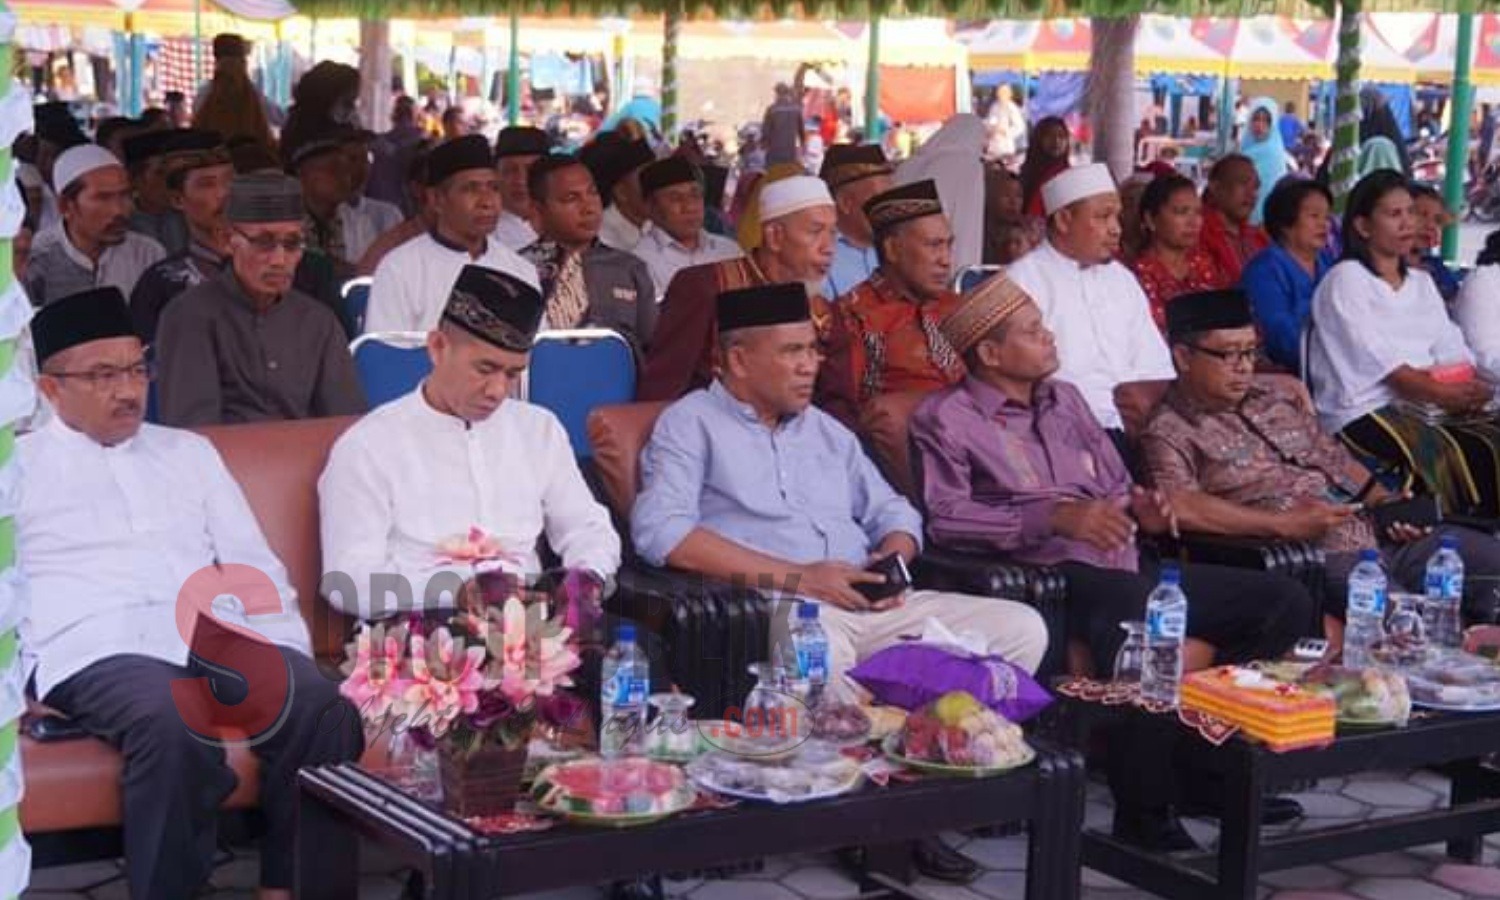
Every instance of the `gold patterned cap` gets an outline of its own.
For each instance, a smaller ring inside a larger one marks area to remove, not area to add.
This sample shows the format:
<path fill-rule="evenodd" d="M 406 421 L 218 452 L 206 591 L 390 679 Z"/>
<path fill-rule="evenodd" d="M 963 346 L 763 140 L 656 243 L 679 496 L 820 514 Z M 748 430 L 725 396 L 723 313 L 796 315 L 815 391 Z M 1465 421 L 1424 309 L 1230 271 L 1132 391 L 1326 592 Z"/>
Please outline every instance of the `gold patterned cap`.
<path fill-rule="evenodd" d="M 893 174 L 894 170 L 880 146 L 872 144 L 836 144 L 828 148 L 818 174 L 833 191 L 869 177 Z"/>
<path fill-rule="evenodd" d="M 529 353 L 544 312 L 544 303 L 541 294 L 529 284 L 506 273 L 476 265 L 465 265 L 456 280 L 442 314 L 442 320 L 451 323 L 479 339 L 505 350 L 518 353 Z"/>
<path fill-rule="evenodd" d="M 914 219 L 934 215 L 944 215 L 936 184 L 933 180 L 928 179 L 900 186 L 874 196 L 864 204 L 863 209 L 873 231 L 880 234 L 895 226 Z"/>
<path fill-rule="evenodd" d="M 963 303 L 939 323 L 939 329 L 957 353 L 963 354 L 976 344 L 996 326 L 1012 315 L 1031 299 L 1027 292 L 1002 273 L 996 273 L 963 295 Z"/>

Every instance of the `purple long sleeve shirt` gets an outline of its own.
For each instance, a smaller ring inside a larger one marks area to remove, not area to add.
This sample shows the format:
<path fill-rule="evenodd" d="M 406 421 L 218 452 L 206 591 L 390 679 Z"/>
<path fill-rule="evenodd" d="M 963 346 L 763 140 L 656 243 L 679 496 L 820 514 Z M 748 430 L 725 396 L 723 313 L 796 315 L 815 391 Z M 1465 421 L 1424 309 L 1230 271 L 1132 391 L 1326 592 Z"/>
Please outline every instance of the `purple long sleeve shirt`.
<path fill-rule="evenodd" d="M 929 537 L 934 544 L 956 548 L 1001 551 L 1017 561 L 1039 564 L 1077 562 L 1099 567 L 1136 571 L 1138 551 L 1134 545 L 1110 553 L 1054 532 L 1050 521 L 1054 507 L 1062 501 L 1114 499 L 1123 506 L 1128 500 L 1132 480 L 1113 443 L 1090 411 L 1079 390 L 1069 383 L 1051 380 L 1037 384 L 1030 406 L 1015 402 L 996 389 L 970 376 L 955 386 L 938 391 L 924 401 L 913 416 L 910 433 L 920 460 Z"/>

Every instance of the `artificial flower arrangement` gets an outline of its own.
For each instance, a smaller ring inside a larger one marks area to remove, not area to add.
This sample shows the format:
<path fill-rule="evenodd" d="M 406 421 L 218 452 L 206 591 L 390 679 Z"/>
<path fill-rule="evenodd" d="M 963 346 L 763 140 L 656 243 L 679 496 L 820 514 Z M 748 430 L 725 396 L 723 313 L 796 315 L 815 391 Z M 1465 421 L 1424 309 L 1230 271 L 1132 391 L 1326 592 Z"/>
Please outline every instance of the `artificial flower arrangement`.
<path fill-rule="evenodd" d="M 488 747 L 524 748 L 536 722 L 566 728 L 579 718 L 582 703 L 567 691 L 580 661 L 574 630 L 565 621 L 568 612 L 549 618 L 546 595 L 527 590 L 520 578 L 504 567 L 513 562 L 494 539 L 475 527 L 467 537 L 445 541 L 438 549 L 439 562 L 473 565 L 476 575 L 471 588 L 481 596 L 464 600 L 448 617 L 415 614 L 402 621 L 362 623 L 348 646 L 341 693 L 358 707 L 368 729 L 407 733 L 420 745 L 472 754 Z"/>

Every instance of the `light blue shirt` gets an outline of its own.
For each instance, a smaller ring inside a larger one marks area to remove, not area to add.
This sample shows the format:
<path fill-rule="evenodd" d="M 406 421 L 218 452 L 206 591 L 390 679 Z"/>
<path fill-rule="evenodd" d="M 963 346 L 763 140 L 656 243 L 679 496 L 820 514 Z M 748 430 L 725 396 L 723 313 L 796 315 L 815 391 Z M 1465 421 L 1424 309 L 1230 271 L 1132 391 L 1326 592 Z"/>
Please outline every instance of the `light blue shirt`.
<path fill-rule="evenodd" d="M 879 264 L 875 247 L 858 248 L 842 234 L 838 233 L 836 240 L 835 251 L 830 269 L 823 286 L 823 298 L 829 301 L 836 300 L 873 275 Z"/>
<path fill-rule="evenodd" d="M 695 528 L 703 527 L 747 548 L 797 564 L 834 559 L 862 567 L 873 547 L 890 533 L 906 533 L 921 544 L 922 522 L 916 510 L 883 479 L 851 431 L 814 406 L 770 430 L 747 404 L 740 402 L 716 380 L 706 389 L 695 390 L 663 412 L 641 457 L 642 489 L 632 510 L 631 529 L 638 554 L 653 565 L 664 565 L 667 557 Z"/>

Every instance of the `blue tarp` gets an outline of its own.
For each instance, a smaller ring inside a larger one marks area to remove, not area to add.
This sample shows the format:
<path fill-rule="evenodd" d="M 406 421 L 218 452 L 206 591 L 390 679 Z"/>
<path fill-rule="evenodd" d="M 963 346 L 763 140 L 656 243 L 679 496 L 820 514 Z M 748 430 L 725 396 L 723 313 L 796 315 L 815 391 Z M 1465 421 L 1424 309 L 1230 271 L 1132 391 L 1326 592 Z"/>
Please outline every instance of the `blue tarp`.
<path fill-rule="evenodd" d="M 1063 117 L 1082 108 L 1087 81 L 1087 73 L 1044 73 L 1035 80 L 1035 90 L 1025 109 L 1029 121 L 1034 122 L 1049 116 Z"/>

